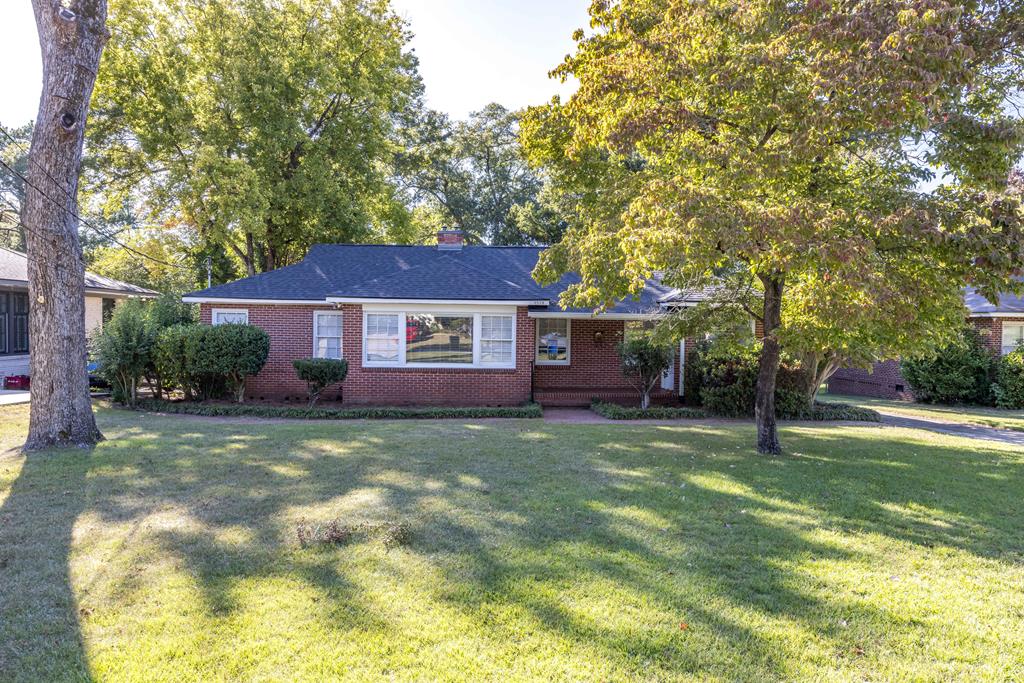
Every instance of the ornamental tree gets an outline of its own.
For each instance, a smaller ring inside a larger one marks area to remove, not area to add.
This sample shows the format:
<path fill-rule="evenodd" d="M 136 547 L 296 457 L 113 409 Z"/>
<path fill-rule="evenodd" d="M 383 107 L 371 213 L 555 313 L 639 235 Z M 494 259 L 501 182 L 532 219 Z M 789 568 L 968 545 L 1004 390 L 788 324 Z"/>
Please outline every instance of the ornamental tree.
<path fill-rule="evenodd" d="M 641 409 L 646 410 L 650 405 L 650 394 L 658 384 L 663 374 L 673 361 L 673 348 L 657 342 L 649 334 L 626 339 L 617 346 L 617 351 L 620 357 L 623 374 L 640 395 Z"/>
<path fill-rule="evenodd" d="M 1024 262 L 1024 233 L 1019 202 L 1005 194 L 1006 178 L 1022 147 L 1021 121 L 1005 103 L 1016 93 L 1021 65 L 1021 4 L 925 0 L 846 2 L 811 1 L 597 0 L 590 6 L 592 33 L 576 33 L 577 49 L 554 73 L 580 82 L 571 99 L 530 110 L 523 122 L 523 138 L 532 162 L 544 166 L 555 187 L 571 204 L 565 238 L 543 256 L 536 274 L 543 282 L 574 270 L 582 280 L 566 292 L 563 303 L 601 307 L 638 291 L 655 271 L 680 288 L 710 287 L 717 292 L 717 305 L 744 310 L 763 323 L 755 413 L 760 453 L 780 453 L 774 417 L 774 387 L 783 344 L 826 370 L 845 356 L 863 359 L 904 350 L 904 341 L 928 345 L 923 333 L 940 329 L 960 311 L 960 289 L 969 282 L 986 296 L 1021 288 L 1012 275 Z M 923 192 L 938 166 L 947 172 L 941 187 Z"/>

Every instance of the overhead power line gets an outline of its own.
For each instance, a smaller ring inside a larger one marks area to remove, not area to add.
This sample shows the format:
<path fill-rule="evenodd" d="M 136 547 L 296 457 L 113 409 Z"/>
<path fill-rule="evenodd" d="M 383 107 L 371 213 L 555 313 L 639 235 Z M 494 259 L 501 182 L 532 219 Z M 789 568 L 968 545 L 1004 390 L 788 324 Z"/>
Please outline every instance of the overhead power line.
<path fill-rule="evenodd" d="M 100 235 L 139 257 L 165 266 L 187 271 L 187 267 L 179 263 L 171 263 L 144 253 L 119 240 L 116 236 L 106 232 L 85 219 L 66 206 L 60 201 L 55 199 L 36 185 L 18 171 L 0 159 L 0 165 L 11 174 L 39 193 L 45 198 Z M 49 178 L 51 182 L 62 190 L 69 199 L 76 201 L 72 194 L 57 182 L 52 176 L 41 164 L 34 160 L 24 144 L 12 137 L 1 125 L 0 133 L 26 153 L 30 163 L 34 164 L 38 168 Z M 29 231 L 33 230 L 22 223 L 22 227 Z"/>

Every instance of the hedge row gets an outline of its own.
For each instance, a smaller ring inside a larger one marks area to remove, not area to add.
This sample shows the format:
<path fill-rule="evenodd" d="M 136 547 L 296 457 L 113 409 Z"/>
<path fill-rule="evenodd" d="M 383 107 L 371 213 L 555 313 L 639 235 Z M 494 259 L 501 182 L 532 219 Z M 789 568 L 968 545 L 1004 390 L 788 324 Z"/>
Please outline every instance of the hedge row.
<path fill-rule="evenodd" d="M 430 419 L 529 418 L 539 418 L 543 415 L 541 405 L 533 403 L 512 407 L 358 407 L 334 409 L 211 403 L 177 402 L 150 400 L 138 401 L 139 409 L 157 412 L 214 417 L 256 417 L 298 419 L 345 420 L 356 419 Z"/>
<path fill-rule="evenodd" d="M 661 406 L 651 406 L 646 409 L 635 407 L 629 407 L 601 401 L 594 401 L 591 405 L 591 410 L 607 419 L 622 420 L 657 419 L 661 420 L 674 419 L 698 419 L 706 417 L 705 411 L 699 409 L 687 407 Z"/>
<path fill-rule="evenodd" d="M 603 417 L 614 420 L 664 419 L 699 419 L 708 417 L 704 410 L 690 407 L 653 406 L 645 410 L 634 407 L 629 407 L 598 401 L 594 401 L 591 406 L 592 410 Z M 781 419 L 796 419 L 818 421 L 847 421 L 878 422 L 882 419 L 876 411 L 866 408 L 838 403 L 816 403 L 813 410 L 807 410 L 786 416 Z"/>
<path fill-rule="evenodd" d="M 881 415 L 876 411 L 868 408 L 840 403 L 815 403 L 813 410 L 801 412 L 782 419 L 793 419 L 817 421 L 846 421 L 869 422 L 881 422 Z"/>

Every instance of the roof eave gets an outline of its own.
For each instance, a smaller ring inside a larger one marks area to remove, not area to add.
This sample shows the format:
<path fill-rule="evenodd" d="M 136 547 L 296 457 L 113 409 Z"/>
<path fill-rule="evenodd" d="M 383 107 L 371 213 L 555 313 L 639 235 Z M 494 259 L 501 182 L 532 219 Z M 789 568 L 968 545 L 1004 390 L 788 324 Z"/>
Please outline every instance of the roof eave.
<path fill-rule="evenodd" d="M 529 299 L 515 300 L 493 299 L 459 299 L 403 298 L 366 297 L 329 296 L 325 298 L 328 303 L 371 304 L 454 305 L 492 305 L 539 306 L 551 305 L 549 299 Z"/>

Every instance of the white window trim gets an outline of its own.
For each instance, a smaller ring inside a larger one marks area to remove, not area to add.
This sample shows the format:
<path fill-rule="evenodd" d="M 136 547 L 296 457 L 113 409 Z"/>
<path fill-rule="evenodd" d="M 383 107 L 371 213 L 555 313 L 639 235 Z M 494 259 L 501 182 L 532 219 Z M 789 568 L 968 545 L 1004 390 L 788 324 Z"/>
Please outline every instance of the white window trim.
<path fill-rule="evenodd" d="M 313 310 L 313 317 L 312 358 L 319 358 L 318 354 L 319 326 L 319 319 L 320 315 L 334 315 L 341 318 L 339 333 L 339 358 L 344 358 L 344 322 L 342 310 L 332 309 Z"/>
<path fill-rule="evenodd" d="M 213 308 L 211 311 L 211 325 L 218 325 L 223 323 L 217 323 L 217 317 L 219 313 L 240 314 L 244 314 L 245 318 L 245 324 L 248 324 L 249 318 L 249 313 L 248 309 L 226 308 Z"/>
<path fill-rule="evenodd" d="M 1024 323 L 1013 321 L 1015 322 L 1003 323 L 1002 326 L 1000 344 L 1001 355 L 1004 356 L 1008 355 L 1017 349 L 1018 345 L 1014 345 L 1012 348 L 1007 346 L 1006 341 L 1006 329 L 1009 327 L 1024 327 Z"/>
<path fill-rule="evenodd" d="M 423 307 L 409 307 L 394 305 L 382 305 L 374 308 L 363 307 L 362 338 L 362 366 L 368 368 L 435 369 L 439 368 L 450 369 L 485 370 L 496 369 L 507 370 L 516 368 L 517 328 L 517 312 L 515 308 L 507 307 L 482 308 L 478 306 L 449 305 L 441 308 Z M 409 363 L 406 359 L 407 329 L 407 315 L 423 315 L 473 317 L 473 338 L 472 363 Z M 512 318 L 512 343 L 513 351 L 511 363 L 481 363 L 481 319 L 482 315 L 493 315 L 508 316 Z M 367 359 L 367 315 L 398 315 L 398 362 L 386 361 L 371 361 Z"/>
<path fill-rule="evenodd" d="M 571 352 L 572 318 L 564 318 L 558 317 L 557 319 L 566 319 L 566 360 L 540 360 L 538 350 L 538 342 L 539 324 L 535 328 L 535 333 L 533 347 L 533 351 L 534 361 L 536 365 L 553 366 L 567 366 L 571 365 Z"/>

